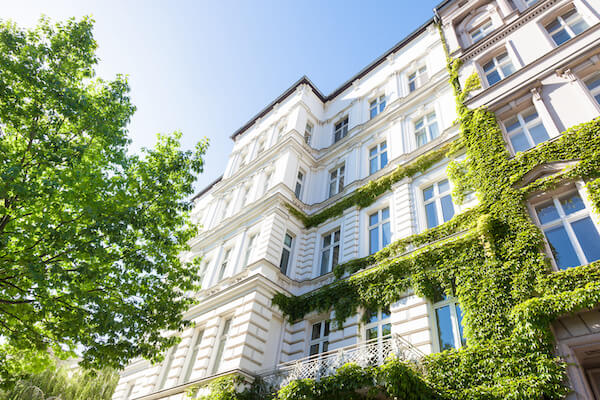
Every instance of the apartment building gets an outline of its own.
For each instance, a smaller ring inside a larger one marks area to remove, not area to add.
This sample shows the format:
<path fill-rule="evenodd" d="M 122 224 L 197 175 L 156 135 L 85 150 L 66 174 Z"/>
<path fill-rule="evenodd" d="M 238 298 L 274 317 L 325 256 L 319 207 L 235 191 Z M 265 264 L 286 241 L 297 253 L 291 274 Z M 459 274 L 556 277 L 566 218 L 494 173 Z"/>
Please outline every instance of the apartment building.
<path fill-rule="evenodd" d="M 595 0 L 496 0 L 492 1 L 455 0 L 440 3 L 431 19 L 332 93 L 324 95 L 304 76 L 230 136 L 234 144 L 224 175 L 194 197 L 193 219 L 202 227 L 184 258 L 204 257 L 198 274 L 203 288 L 197 295 L 199 302 L 184 315 L 196 325 L 181 333 L 181 342 L 169 350 L 162 364 L 154 365 L 145 360 L 135 360 L 123 371 L 114 400 L 182 399 L 187 389 L 234 372 L 250 380 L 259 375 L 277 385 L 302 377 L 315 377 L 315 372 L 333 358 L 367 354 L 370 363 L 383 362 L 382 351 L 402 350 L 402 357 L 412 358 L 464 345 L 461 305 L 450 296 L 435 303 L 407 291 L 400 300 L 376 310 L 363 310 L 337 327 L 333 313 L 312 313 L 292 324 L 271 301 L 276 292 L 296 296 L 310 293 L 334 281 L 333 268 L 339 264 L 376 253 L 390 243 L 433 228 L 477 205 L 477 196 L 471 195 L 460 205 L 452 199 L 453 183 L 445 173 L 449 160 L 443 159 L 425 171 L 398 181 L 368 207 L 349 206 L 339 215 L 309 228 L 289 210 L 288 204 L 310 216 L 344 200 L 359 188 L 456 140 L 459 132 L 454 96 L 446 67 L 446 56 L 439 25 L 451 57 L 461 58 L 460 81 L 476 72 L 483 85 L 465 100 L 468 107 L 486 106 L 497 115 L 510 153 L 514 155 L 559 137 L 566 129 L 600 115 L 600 4 Z M 592 209 L 582 182 L 570 182 L 556 192 L 539 193 L 528 205 L 532 218 L 546 235 L 551 263 L 556 270 L 589 263 L 600 258 L 599 216 Z M 574 398 L 592 398 L 599 393 L 600 312 L 591 310 L 553 322 L 559 354 L 572 363 L 568 370 Z M 565 167 L 559 163 L 540 167 L 528 180 Z M 566 210 L 565 195 L 578 210 Z"/>

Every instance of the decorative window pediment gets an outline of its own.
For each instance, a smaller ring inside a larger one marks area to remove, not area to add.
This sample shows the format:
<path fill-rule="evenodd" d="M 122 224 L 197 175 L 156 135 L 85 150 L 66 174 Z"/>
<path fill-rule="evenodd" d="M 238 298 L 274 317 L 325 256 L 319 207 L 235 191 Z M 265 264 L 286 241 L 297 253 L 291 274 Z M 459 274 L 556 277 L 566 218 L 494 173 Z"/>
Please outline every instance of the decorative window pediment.
<path fill-rule="evenodd" d="M 579 163 L 579 160 L 570 160 L 568 161 L 554 162 L 542 164 L 535 167 L 528 172 L 518 181 L 512 186 L 518 189 L 523 188 L 537 181 L 557 174 L 562 172 L 575 166 Z"/>

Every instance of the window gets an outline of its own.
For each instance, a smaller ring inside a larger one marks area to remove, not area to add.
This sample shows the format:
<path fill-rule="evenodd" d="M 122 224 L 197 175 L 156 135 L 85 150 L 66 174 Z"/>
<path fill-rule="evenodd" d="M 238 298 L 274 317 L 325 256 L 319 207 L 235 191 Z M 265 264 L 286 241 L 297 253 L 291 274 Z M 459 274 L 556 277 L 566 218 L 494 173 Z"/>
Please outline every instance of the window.
<path fill-rule="evenodd" d="M 422 66 L 408 76 L 408 82 L 409 92 L 412 92 L 423 85 L 427 79 L 427 71 L 426 66 Z"/>
<path fill-rule="evenodd" d="M 125 400 L 130 400 L 132 396 L 133 391 L 135 386 L 135 382 L 132 382 L 127 384 L 127 389 L 126 393 Z"/>
<path fill-rule="evenodd" d="M 473 29 L 469 32 L 469 34 L 471 38 L 472 44 L 475 44 L 486 36 L 493 30 L 493 26 L 491 20 L 487 19 L 484 23 Z"/>
<path fill-rule="evenodd" d="M 335 230 L 335 231 L 323 236 L 322 241 L 321 263 L 320 270 L 320 274 L 323 275 L 328 273 L 332 271 L 333 267 L 337 266 L 339 261 L 340 241 L 340 229 Z"/>
<path fill-rule="evenodd" d="M 247 161 L 248 155 L 247 151 L 243 151 L 245 152 L 240 153 L 240 163 L 239 168 L 243 167 L 246 163 Z"/>
<path fill-rule="evenodd" d="M 318 322 L 312 325 L 311 331 L 311 335 L 309 352 L 309 356 L 312 356 L 327 352 L 328 351 L 330 327 L 330 320 Z"/>
<path fill-rule="evenodd" d="M 204 260 L 202 264 L 199 271 L 198 281 L 201 285 L 203 281 L 207 271 L 210 264 L 210 260 Z"/>
<path fill-rule="evenodd" d="M 344 183 L 345 165 L 343 164 L 330 172 L 329 191 L 329 197 L 331 197 L 342 191 L 344 187 Z"/>
<path fill-rule="evenodd" d="M 335 124 L 334 135 L 334 142 L 336 142 L 347 136 L 348 130 L 348 117 L 346 117 L 341 120 Z"/>
<path fill-rule="evenodd" d="M 445 179 L 423 189 L 423 197 L 427 223 L 427 228 L 432 228 L 449 220 L 454 216 L 454 207 L 450 191 L 450 185 L 448 180 Z"/>
<path fill-rule="evenodd" d="M 249 197 L 250 187 L 249 185 L 247 186 L 242 187 L 241 201 L 241 205 L 242 207 L 246 205 L 248 203 Z"/>
<path fill-rule="evenodd" d="M 366 340 L 371 340 L 381 338 L 391 334 L 391 325 L 390 318 L 391 314 L 388 306 L 383 308 L 375 311 L 373 310 L 366 310 L 366 334 L 365 336 Z"/>
<path fill-rule="evenodd" d="M 591 76 L 587 78 L 586 78 L 585 82 L 586 86 L 592 95 L 598 103 L 599 105 L 600 103 L 600 73 L 596 73 Z"/>
<path fill-rule="evenodd" d="M 191 345 L 191 353 L 189 357 L 188 363 L 183 378 L 183 383 L 189 382 L 195 364 L 197 359 L 204 332 L 202 329 L 198 329 Z"/>
<path fill-rule="evenodd" d="M 530 7 L 538 2 L 538 0 L 524 0 L 527 7 Z"/>
<path fill-rule="evenodd" d="M 493 58 L 490 61 L 483 65 L 483 69 L 489 86 L 493 85 L 510 75 L 515 71 L 514 67 L 511 62 L 507 52 L 505 52 Z"/>
<path fill-rule="evenodd" d="M 596 226 L 590 217 L 590 213 L 578 191 L 574 190 L 566 194 L 554 196 L 547 201 L 535 206 L 536 216 L 551 249 L 554 260 L 558 268 L 562 269 L 587 264 L 600 259 L 600 236 Z"/>
<path fill-rule="evenodd" d="M 249 237 L 244 258 L 244 262 L 243 264 L 244 266 L 248 266 L 251 259 L 254 248 L 258 234 L 253 234 Z"/>
<path fill-rule="evenodd" d="M 231 200 L 229 199 L 225 199 L 223 205 L 223 207 L 221 211 L 221 216 L 220 220 L 222 220 L 226 218 L 228 214 L 228 211 L 230 206 Z"/>
<path fill-rule="evenodd" d="M 260 138 L 257 145 L 257 157 L 264 151 L 266 146 L 266 142 L 264 138 Z"/>
<path fill-rule="evenodd" d="M 369 166 L 370 174 L 372 174 L 386 166 L 388 162 L 387 151 L 387 144 L 385 140 L 379 144 L 373 147 L 369 151 Z"/>
<path fill-rule="evenodd" d="M 549 139 L 549 136 L 541 120 L 534 107 L 531 107 L 519 113 L 518 113 L 513 117 L 503 121 L 505 127 L 512 147 L 515 152 L 523 151 L 531 148 Z"/>
<path fill-rule="evenodd" d="M 297 174 L 297 179 L 295 189 L 295 195 L 299 200 L 300 198 L 302 193 L 302 189 L 303 185 L 304 174 L 302 170 L 299 170 Z"/>
<path fill-rule="evenodd" d="M 305 128 L 304 139 L 306 144 L 310 144 L 311 138 L 312 138 L 313 128 L 313 124 L 309 122 L 307 122 Z"/>
<path fill-rule="evenodd" d="M 228 318 L 223 324 L 220 336 L 218 341 L 217 347 L 217 351 L 214 362 L 212 370 L 212 374 L 216 374 L 219 370 L 221 366 L 223 358 L 223 354 L 229 337 L 229 333 L 232 319 Z"/>
<path fill-rule="evenodd" d="M 267 172 L 265 176 L 264 184 L 263 189 L 263 194 L 266 193 L 269 188 L 270 184 L 270 181 L 272 176 L 272 172 Z"/>
<path fill-rule="evenodd" d="M 459 348 L 467 344 L 464 338 L 462 324 L 462 311 L 460 306 L 454 299 L 446 298 L 444 300 L 434 304 L 435 317 L 436 321 L 438 343 L 440 351 L 442 351 L 453 348 Z"/>
<path fill-rule="evenodd" d="M 280 263 L 280 271 L 286 276 L 288 271 L 292 251 L 293 237 L 287 232 L 284 237 L 283 247 L 282 252 Z"/>
<path fill-rule="evenodd" d="M 381 95 L 370 102 L 369 106 L 370 114 L 370 119 L 374 118 L 377 114 L 381 113 L 385 108 L 386 104 L 386 99 L 385 95 Z"/>
<path fill-rule="evenodd" d="M 285 130 L 286 126 L 284 125 L 280 127 L 278 131 L 277 142 L 279 142 L 284 139 L 285 134 Z"/>
<path fill-rule="evenodd" d="M 225 274 L 228 265 L 231 252 L 231 248 L 230 248 L 226 250 L 225 249 L 225 254 L 219 270 L 217 281 L 218 282 L 222 280 Z"/>
<path fill-rule="evenodd" d="M 574 8 L 557 17 L 545 26 L 545 29 L 552 38 L 554 42 L 557 46 L 578 35 L 588 28 L 588 25 L 582 17 L 578 14 L 576 9 Z"/>
<path fill-rule="evenodd" d="M 176 345 L 169 350 L 162 367 L 158 388 L 158 390 L 165 388 L 171 369 L 171 366 L 175 356 L 178 346 Z"/>
<path fill-rule="evenodd" d="M 389 244 L 391 239 L 390 224 L 390 215 L 389 206 L 369 215 L 369 254 L 373 254 L 380 250 Z"/>
<path fill-rule="evenodd" d="M 438 124 L 437 124 L 435 112 L 432 112 L 421 118 L 416 121 L 414 126 L 417 145 L 419 147 L 425 144 L 439 136 Z"/>

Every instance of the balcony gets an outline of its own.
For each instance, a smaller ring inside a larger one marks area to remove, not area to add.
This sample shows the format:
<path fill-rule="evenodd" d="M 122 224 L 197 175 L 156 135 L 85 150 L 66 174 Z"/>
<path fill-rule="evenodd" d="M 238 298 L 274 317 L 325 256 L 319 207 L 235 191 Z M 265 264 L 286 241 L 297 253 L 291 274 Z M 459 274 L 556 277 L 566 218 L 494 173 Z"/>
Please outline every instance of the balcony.
<path fill-rule="evenodd" d="M 395 356 L 402 360 L 418 362 L 424 354 L 419 350 L 400 336 L 394 334 L 375 339 L 312 356 L 280 364 L 276 370 L 260 374 L 261 378 L 269 385 L 275 388 L 280 388 L 295 380 L 302 379 L 311 379 L 318 380 L 323 377 L 334 375 L 338 368 L 348 363 L 353 363 L 362 367 L 382 365 L 389 356 Z"/>

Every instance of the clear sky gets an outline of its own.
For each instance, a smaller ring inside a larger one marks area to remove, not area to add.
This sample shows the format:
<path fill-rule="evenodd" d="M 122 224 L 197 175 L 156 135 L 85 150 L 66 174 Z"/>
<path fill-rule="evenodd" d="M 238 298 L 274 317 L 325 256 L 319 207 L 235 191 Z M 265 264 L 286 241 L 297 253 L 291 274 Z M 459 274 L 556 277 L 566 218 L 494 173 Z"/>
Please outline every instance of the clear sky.
<path fill-rule="evenodd" d="M 95 37 L 99 45 L 98 54 L 101 60 L 97 70 L 99 76 L 109 79 L 120 73 L 129 75 L 131 95 L 137 110 L 129 126 L 134 151 L 153 146 L 157 132 L 183 131 L 183 146 L 190 149 L 200 137 L 208 136 L 211 143 L 207 156 L 205 172 L 198 179 L 196 186 L 198 191 L 223 173 L 233 143 L 229 136 L 303 75 L 307 75 L 326 96 L 431 17 L 433 8 L 441 0 L 380 0 L 372 1 L 266 0 L 172 1 L 130 0 L 0 0 L 2 19 L 12 19 L 20 25 L 28 27 L 35 25 L 42 13 L 54 20 L 91 15 L 95 20 Z"/>

